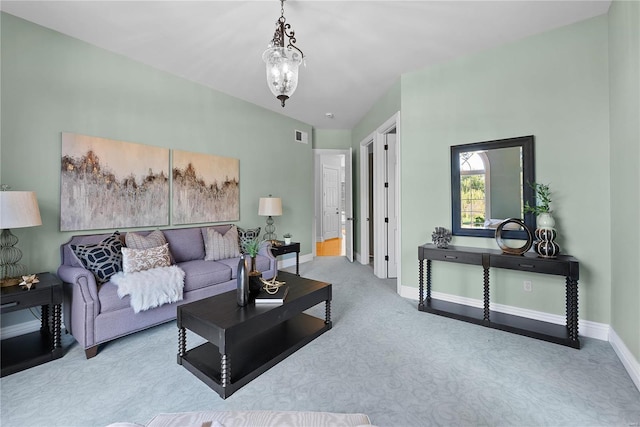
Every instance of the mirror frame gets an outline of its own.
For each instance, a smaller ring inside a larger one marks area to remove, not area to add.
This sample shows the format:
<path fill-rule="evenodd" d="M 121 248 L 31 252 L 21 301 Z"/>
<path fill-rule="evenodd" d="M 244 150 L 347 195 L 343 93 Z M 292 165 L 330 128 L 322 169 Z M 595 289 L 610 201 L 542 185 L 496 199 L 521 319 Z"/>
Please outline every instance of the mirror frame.
<path fill-rule="evenodd" d="M 495 229 L 487 229 L 465 228 L 461 227 L 460 173 L 460 167 L 459 154 L 464 152 L 515 147 L 521 147 L 522 151 L 523 181 L 523 207 L 526 202 L 531 206 L 536 206 L 536 201 L 534 191 L 527 183 L 535 183 L 534 135 L 520 137 L 451 146 L 451 184 L 452 216 L 452 234 L 459 236 L 488 237 L 495 237 Z M 527 240 L 527 230 L 503 230 L 502 234 L 503 238 Z M 524 215 L 524 224 L 533 232 L 536 227 L 536 220 L 534 214 L 528 213 Z"/>

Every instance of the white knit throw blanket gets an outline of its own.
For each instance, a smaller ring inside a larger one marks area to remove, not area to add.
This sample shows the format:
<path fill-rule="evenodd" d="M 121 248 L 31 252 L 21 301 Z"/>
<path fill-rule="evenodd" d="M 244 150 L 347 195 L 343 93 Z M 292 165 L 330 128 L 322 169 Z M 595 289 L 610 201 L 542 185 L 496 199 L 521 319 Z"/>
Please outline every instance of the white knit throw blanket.
<path fill-rule="evenodd" d="M 148 270 L 130 273 L 119 272 L 111 277 L 110 281 L 118 287 L 117 294 L 121 299 L 130 294 L 130 301 L 135 313 L 163 305 L 164 304 L 179 301 L 183 299 L 183 291 L 185 272 L 176 265 L 165 267 L 158 267 Z"/>

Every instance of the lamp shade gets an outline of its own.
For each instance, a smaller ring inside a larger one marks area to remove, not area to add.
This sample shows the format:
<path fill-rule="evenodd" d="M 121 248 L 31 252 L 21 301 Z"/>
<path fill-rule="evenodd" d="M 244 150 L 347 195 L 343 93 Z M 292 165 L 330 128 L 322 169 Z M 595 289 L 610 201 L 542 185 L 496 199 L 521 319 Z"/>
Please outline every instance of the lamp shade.
<path fill-rule="evenodd" d="M 42 223 L 36 196 L 35 192 L 21 191 L 0 191 L 0 229 L 11 229 L 43 225 Z"/>
<path fill-rule="evenodd" d="M 258 215 L 263 216 L 282 216 L 282 205 L 281 198 L 271 197 L 265 197 L 259 199 L 259 208 Z"/>

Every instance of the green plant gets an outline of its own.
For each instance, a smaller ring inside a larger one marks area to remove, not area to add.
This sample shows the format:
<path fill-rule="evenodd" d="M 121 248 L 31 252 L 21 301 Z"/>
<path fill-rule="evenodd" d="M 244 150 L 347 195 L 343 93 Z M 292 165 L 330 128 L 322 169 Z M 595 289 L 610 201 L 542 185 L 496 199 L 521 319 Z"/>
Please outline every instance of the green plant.
<path fill-rule="evenodd" d="M 251 257 L 255 257 L 258 253 L 260 249 L 261 243 L 257 239 L 253 239 L 243 243 L 243 251 Z"/>
<path fill-rule="evenodd" d="M 548 184 L 542 184 L 533 182 L 535 183 L 527 183 L 534 191 L 536 198 L 536 206 L 530 206 L 527 201 L 525 204 L 524 211 L 526 213 L 532 213 L 536 215 L 536 216 L 542 213 L 551 213 L 550 207 L 551 199 L 551 192 L 550 188 Z"/>
<path fill-rule="evenodd" d="M 287 233 L 283 234 L 283 237 L 286 238 L 291 238 L 292 236 L 292 234 L 290 233 Z"/>

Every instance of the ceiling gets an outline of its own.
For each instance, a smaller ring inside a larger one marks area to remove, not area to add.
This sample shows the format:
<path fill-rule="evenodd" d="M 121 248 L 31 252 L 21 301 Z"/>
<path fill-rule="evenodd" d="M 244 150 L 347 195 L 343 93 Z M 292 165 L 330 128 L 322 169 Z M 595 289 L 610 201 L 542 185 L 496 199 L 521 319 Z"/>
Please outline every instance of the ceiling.
<path fill-rule="evenodd" d="M 330 1 L 289 0 L 285 2 L 285 18 L 295 32 L 298 46 L 306 55 L 306 67 L 301 67 L 298 88 L 283 108 L 266 86 L 265 68 L 261 56 L 272 36 L 280 13 L 279 0 L 241 1 L 3 1 L 0 6 L 3 11 L 103 48 L 309 124 L 319 129 L 352 129 L 402 73 L 416 70 L 606 13 L 610 4 L 610 0 L 457 1 Z"/>

